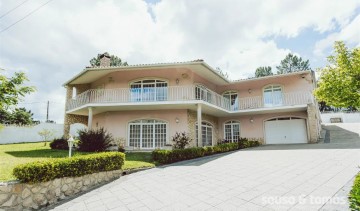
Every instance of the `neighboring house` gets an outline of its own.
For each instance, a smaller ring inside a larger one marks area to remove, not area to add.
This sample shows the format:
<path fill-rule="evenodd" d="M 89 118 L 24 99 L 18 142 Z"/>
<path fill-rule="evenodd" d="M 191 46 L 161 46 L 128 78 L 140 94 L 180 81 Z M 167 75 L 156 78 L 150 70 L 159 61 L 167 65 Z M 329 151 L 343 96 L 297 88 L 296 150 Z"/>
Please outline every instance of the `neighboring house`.
<path fill-rule="evenodd" d="M 76 123 L 82 123 L 91 128 L 104 127 L 117 138 L 126 139 L 126 149 L 148 149 L 163 148 L 171 143 L 172 136 L 177 132 L 187 132 L 192 140 L 191 146 L 199 146 L 214 145 L 220 140 L 236 141 L 239 137 L 256 138 L 262 140 L 264 144 L 315 143 L 319 137 L 320 123 L 319 113 L 312 92 L 315 86 L 315 80 L 313 71 L 307 71 L 234 81 L 229 81 L 202 60 L 197 60 L 189 62 L 150 64 L 110 67 L 107 55 L 101 57 L 101 67 L 88 67 L 63 85 L 67 87 L 66 108 L 64 134 L 69 134 L 69 125 Z"/>

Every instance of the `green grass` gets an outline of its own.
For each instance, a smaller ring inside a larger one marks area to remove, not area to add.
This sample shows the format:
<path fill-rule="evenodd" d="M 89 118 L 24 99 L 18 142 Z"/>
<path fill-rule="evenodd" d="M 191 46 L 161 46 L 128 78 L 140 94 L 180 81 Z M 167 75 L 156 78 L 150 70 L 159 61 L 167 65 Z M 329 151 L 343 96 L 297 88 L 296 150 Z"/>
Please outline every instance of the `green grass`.
<path fill-rule="evenodd" d="M 349 195 L 350 205 L 351 210 L 360 210 L 360 172 L 356 177 L 353 185 L 352 190 L 351 190 Z"/>
<path fill-rule="evenodd" d="M 12 175 L 12 170 L 16 165 L 29 162 L 50 159 L 62 158 L 68 156 L 68 150 L 51 150 L 48 142 L 46 147 L 43 142 L 41 143 L 30 143 L 12 144 L 0 145 L 0 181 L 5 181 L 17 179 Z M 152 162 L 151 153 L 149 152 L 137 152 L 135 153 L 126 153 L 126 160 L 123 169 L 126 170 L 147 167 L 153 167 L 155 162 Z M 89 154 L 82 152 L 75 152 L 74 156 L 85 154 Z"/>

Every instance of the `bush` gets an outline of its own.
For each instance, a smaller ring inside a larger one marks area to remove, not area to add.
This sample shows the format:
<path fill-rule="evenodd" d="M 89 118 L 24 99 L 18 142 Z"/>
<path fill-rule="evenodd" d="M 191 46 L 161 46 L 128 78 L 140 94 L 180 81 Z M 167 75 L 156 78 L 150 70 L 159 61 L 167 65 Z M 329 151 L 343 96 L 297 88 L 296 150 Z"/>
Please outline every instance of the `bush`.
<path fill-rule="evenodd" d="M 187 135 L 185 132 L 180 133 L 176 132 L 177 133 L 173 136 L 172 141 L 173 143 L 174 141 L 173 148 L 174 149 L 185 149 L 186 146 L 192 141 Z"/>
<path fill-rule="evenodd" d="M 51 149 L 67 150 L 68 148 L 68 144 L 67 139 L 66 139 L 63 137 L 61 138 L 54 139 L 51 143 L 50 141 L 50 145 Z"/>
<path fill-rule="evenodd" d="M 105 152 L 101 153 L 88 155 L 77 156 L 70 158 L 63 158 L 32 162 L 24 164 L 20 164 L 13 169 L 13 175 L 18 179 L 23 182 L 35 183 L 49 181 L 57 178 L 68 177 L 76 177 L 80 176 L 104 171 L 108 171 L 121 169 L 124 163 L 125 159 L 125 154 L 118 152 Z"/>
<path fill-rule="evenodd" d="M 257 146 L 261 145 L 260 144 L 260 143 L 256 141 L 248 141 L 247 139 L 243 139 L 240 145 L 240 142 L 220 144 L 215 146 L 197 147 L 183 149 L 165 150 L 154 150 L 152 153 L 153 160 L 158 162 L 162 164 L 167 164 L 190 159 L 206 156 L 215 154 L 220 153 L 232 151 L 248 147 Z"/>
<path fill-rule="evenodd" d="M 107 132 L 104 128 L 101 128 L 97 129 L 93 129 L 89 130 L 85 129 L 79 131 L 79 140 L 78 147 L 79 151 L 92 152 L 99 152 L 104 151 L 109 147 L 111 146 L 111 142 L 113 141 L 112 135 Z"/>
<path fill-rule="evenodd" d="M 360 174 L 358 174 L 355 179 L 352 189 L 350 192 L 349 197 L 350 206 L 351 210 L 360 210 Z"/>

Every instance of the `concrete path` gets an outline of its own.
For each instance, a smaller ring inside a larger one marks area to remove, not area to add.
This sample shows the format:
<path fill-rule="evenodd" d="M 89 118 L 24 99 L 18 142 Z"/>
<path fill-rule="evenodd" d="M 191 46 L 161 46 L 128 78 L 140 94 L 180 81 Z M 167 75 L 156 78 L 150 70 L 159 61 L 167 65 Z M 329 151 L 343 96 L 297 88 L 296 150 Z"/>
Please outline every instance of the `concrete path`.
<path fill-rule="evenodd" d="M 320 210 L 346 209 L 347 203 L 346 194 L 338 194 L 342 188 L 351 185 L 352 178 L 359 172 L 360 158 L 360 140 L 353 131 L 335 126 L 329 129 L 331 138 L 330 143 L 325 143 L 306 145 L 282 145 L 264 146 L 211 157 L 184 162 L 168 166 L 143 171 L 126 176 L 58 206 L 53 210 Z M 346 141 L 347 136 L 352 137 Z"/>

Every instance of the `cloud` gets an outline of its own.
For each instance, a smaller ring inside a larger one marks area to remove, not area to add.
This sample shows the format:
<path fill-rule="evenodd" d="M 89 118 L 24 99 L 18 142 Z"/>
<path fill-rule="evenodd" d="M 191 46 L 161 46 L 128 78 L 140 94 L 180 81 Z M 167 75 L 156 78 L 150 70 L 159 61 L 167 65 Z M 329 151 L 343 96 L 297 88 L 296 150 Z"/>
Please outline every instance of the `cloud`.
<path fill-rule="evenodd" d="M 234 79 L 252 76 L 258 66 L 275 66 L 291 49 L 278 47 L 272 37 L 292 38 L 297 36 L 306 28 L 311 28 L 319 33 L 329 33 L 340 27 L 349 40 L 358 42 L 354 27 L 360 23 L 352 19 L 359 6 L 359 0 L 350 0 L 345 3 L 336 0 L 302 1 L 292 1 L 228 0 L 224 1 L 210 0 L 183 0 L 171 1 L 165 0 L 155 3 L 149 3 L 138 0 L 124 0 L 120 1 L 110 0 L 98 1 L 76 0 L 78 1 L 63 0 L 51 2 L 35 13 L 0 35 L 1 48 L 0 53 L 0 67 L 13 71 L 22 70 L 27 72 L 32 84 L 38 88 L 37 92 L 25 98 L 25 102 L 40 102 L 53 101 L 51 118 L 59 122 L 63 122 L 65 90 L 61 85 L 72 76 L 76 74 L 89 64 L 89 60 L 99 53 L 107 51 L 122 58 L 130 64 L 160 62 L 185 61 L 201 58 L 214 67 L 219 67 Z M 44 0 L 29 1 L 2 19 L 0 23 L 0 30 L 18 20 L 33 9 L 47 1 Z M 35 113 L 37 119 L 45 120 L 44 108 L 35 104 L 24 104 Z M 11 4 L 0 0 L 1 14 L 17 5 Z"/>
<path fill-rule="evenodd" d="M 360 27 L 360 14 L 359 14 L 347 25 L 344 26 L 339 32 L 335 32 L 330 34 L 325 38 L 321 40 L 318 41 L 315 46 L 314 53 L 316 55 L 320 57 L 327 56 L 326 53 L 332 48 L 335 41 L 341 41 L 339 40 L 345 41 L 348 45 L 360 47 L 359 25 Z"/>

